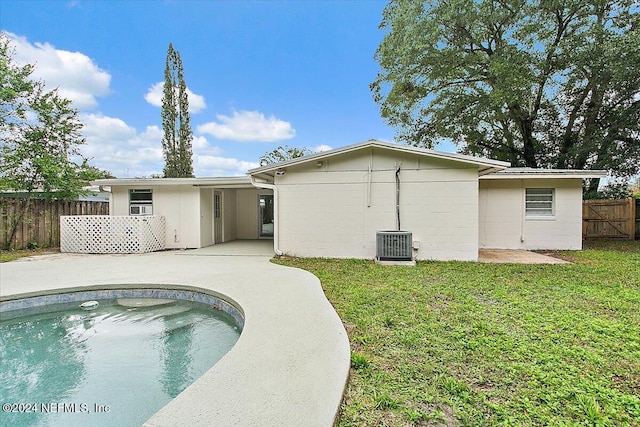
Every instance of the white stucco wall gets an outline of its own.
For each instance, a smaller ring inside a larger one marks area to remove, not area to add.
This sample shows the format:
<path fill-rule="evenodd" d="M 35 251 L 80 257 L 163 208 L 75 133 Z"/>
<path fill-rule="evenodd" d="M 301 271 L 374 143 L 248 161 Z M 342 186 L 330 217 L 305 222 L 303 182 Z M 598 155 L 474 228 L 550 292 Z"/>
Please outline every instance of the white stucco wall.
<path fill-rule="evenodd" d="M 204 247 L 212 245 L 214 241 L 213 230 L 213 190 L 208 188 L 200 189 L 200 203 L 199 201 L 200 209 L 200 238 L 199 247 Z"/>
<path fill-rule="evenodd" d="M 272 190 L 264 189 L 238 189 L 236 197 L 236 218 L 237 228 L 236 239 L 259 239 L 259 195 L 264 194 L 273 194 Z"/>
<path fill-rule="evenodd" d="M 259 189 L 237 189 L 237 231 L 236 235 L 237 239 L 258 239 L 258 199 Z"/>
<path fill-rule="evenodd" d="M 113 186 L 110 207 L 110 215 L 129 215 L 129 189 L 153 189 L 153 211 L 154 215 L 164 216 L 166 220 L 166 248 L 192 248 L 205 247 L 213 244 L 213 188 L 201 188 L 190 185 L 169 185 L 157 186 L 144 185 L 140 186 Z M 225 242 L 237 239 L 258 239 L 258 194 L 272 194 L 271 190 L 265 190 L 252 188 L 246 189 L 219 189 L 214 190 L 222 193 L 223 235 Z"/>
<path fill-rule="evenodd" d="M 112 186 L 112 194 L 111 215 L 129 215 L 129 189 L 146 189 L 151 188 L 153 192 L 153 214 L 166 217 L 166 248 L 197 248 L 200 244 L 200 190 L 196 187 L 189 185 L 161 186 L 144 186 Z"/>
<path fill-rule="evenodd" d="M 578 250 L 582 248 L 582 194 L 581 179 L 481 179 L 479 183 L 479 244 L 481 248 Z M 548 218 L 528 218 L 525 214 L 525 188 L 555 188 L 555 215 Z"/>
<path fill-rule="evenodd" d="M 285 253 L 296 256 L 313 257 L 374 258 L 376 254 L 376 231 L 396 229 L 396 200 L 395 163 L 402 162 L 400 194 L 401 228 L 413 232 L 413 241 L 420 241 L 420 248 L 415 254 L 417 259 L 462 260 L 478 260 L 478 171 L 476 166 L 448 160 L 442 160 L 377 148 L 370 148 L 323 160 L 319 168 L 316 163 L 288 167 L 284 176 L 275 177 L 279 192 L 280 225 L 279 246 Z M 371 167 L 371 183 L 369 187 L 369 167 Z"/>
<path fill-rule="evenodd" d="M 237 190 L 233 189 L 223 189 L 223 213 L 224 241 L 231 241 L 237 238 Z"/>

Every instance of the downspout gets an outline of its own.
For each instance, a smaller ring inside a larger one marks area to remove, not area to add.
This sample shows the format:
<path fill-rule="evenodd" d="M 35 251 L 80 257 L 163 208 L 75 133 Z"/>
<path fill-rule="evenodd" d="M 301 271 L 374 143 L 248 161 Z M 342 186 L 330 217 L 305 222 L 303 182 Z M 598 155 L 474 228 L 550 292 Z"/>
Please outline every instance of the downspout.
<path fill-rule="evenodd" d="M 520 227 L 520 242 L 524 244 L 525 238 L 525 229 L 526 207 L 526 190 L 523 179 L 520 180 L 521 188 L 521 204 Z"/>
<path fill-rule="evenodd" d="M 251 176 L 251 181 L 253 186 L 257 188 L 264 188 L 273 190 L 274 200 L 274 234 L 273 238 L 274 242 L 274 253 L 279 256 L 283 255 L 283 252 L 279 248 L 279 202 L 278 189 L 276 185 L 265 182 L 258 182 L 254 176 Z"/>
<path fill-rule="evenodd" d="M 401 163 L 396 165 L 395 177 L 396 181 L 396 207 L 397 227 L 397 231 L 401 231 L 400 212 L 400 181 L 399 176 L 401 168 Z"/>
<path fill-rule="evenodd" d="M 371 207 L 371 187 L 372 175 L 371 164 L 369 164 L 368 167 L 368 171 L 367 190 L 367 207 Z"/>
<path fill-rule="evenodd" d="M 109 189 L 107 191 L 107 186 L 100 185 L 99 187 L 98 185 L 99 192 L 109 193 L 109 206 L 108 204 L 109 210 L 109 215 L 112 215 L 113 203 L 113 196 L 112 187 L 108 185 Z"/>

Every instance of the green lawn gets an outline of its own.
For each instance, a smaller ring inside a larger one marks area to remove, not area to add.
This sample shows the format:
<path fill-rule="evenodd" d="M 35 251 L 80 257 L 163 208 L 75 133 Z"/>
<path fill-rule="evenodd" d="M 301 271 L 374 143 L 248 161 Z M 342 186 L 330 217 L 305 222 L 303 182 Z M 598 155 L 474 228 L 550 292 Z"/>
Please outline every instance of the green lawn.
<path fill-rule="evenodd" d="M 590 244 L 583 252 L 566 252 L 558 254 L 576 263 L 572 265 L 502 265 L 456 262 L 419 262 L 416 267 L 383 267 L 367 261 L 349 260 L 281 258 L 275 262 L 308 270 L 320 278 L 326 294 L 345 324 L 352 347 L 352 368 L 339 426 L 463 425 L 476 426 L 509 425 L 536 426 L 640 426 L 640 242 L 631 242 L 601 242 Z"/>
<path fill-rule="evenodd" d="M 37 249 L 29 250 L 31 249 L 17 250 L 0 250 L 0 263 L 8 262 L 13 261 L 17 259 L 30 256 L 41 255 L 59 252 L 59 248 L 45 248 L 41 249 Z"/>

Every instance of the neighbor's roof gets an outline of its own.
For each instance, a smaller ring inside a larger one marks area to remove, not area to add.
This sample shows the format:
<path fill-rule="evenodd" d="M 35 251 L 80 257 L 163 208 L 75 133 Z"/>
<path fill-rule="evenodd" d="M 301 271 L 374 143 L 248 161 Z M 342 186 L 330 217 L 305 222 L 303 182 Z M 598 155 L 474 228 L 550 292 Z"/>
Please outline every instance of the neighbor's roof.
<path fill-rule="evenodd" d="M 239 177 L 215 177 L 193 178 L 132 178 L 110 179 L 100 179 L 92 182 L 93 185 L 104 186 L 137 186 L 141 185 L 150 186 L 189 185 L 201 187 L 222 187 L 226 188 L 235 187 L 252 187 L 250 176 L 241 176 Z"/>
<path fill-rule="evenodd" d="M 479 174 L 482 175 L 504 169 L 511 165 L 507 162 L 499 161 L 495 160 L 452 153 L 443 152 L 399 144 L 384 142 L 372 139 L 364 142 L 331 150 L 305 156 L 252 169 L 247 172 L 251 175 L 254 175 L 272 171 L 295 165 L 316 161 L 330 157 L 363 149 L 368 148 L 379 148 L 420 155 L 447 160 L 456 161 L 479 166 Z"/>
<path fill-rule="evenodd" d="M 538 179 L 543 178 L 552 178 L 556 179 L 561 178 L 579 178 L 583 179 L 588 178 L 602 178 L 606 176 L 608 172 L 601 170 L 584 170 L 562 169 L 525 168 L 510 168 L 481 177 L 481 179 L 527 179 L 534 178 Z"/>

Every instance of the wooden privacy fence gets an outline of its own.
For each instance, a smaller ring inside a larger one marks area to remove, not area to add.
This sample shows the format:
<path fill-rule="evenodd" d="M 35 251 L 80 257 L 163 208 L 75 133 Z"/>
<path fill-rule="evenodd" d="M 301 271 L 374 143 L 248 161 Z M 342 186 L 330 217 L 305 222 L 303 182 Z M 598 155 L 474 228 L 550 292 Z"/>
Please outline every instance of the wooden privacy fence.
<path fill-rule="evenodd" d="M 636 239 L 640 239 L 640 199 L 636 199 L 636 204 L 635 208 L 636 208 L 635 230 Z"/>
<path fill-rule="evenodd" d="M 615 200 L 585 200 L 583 203 L 583 238 L 590 239 L 604 238 L 611 239 L 625 239 L 632 240 L 640 236 L 638 215 L 639 213 L 638 205 L 640 201 L 632 198 L 627 199 Z"/>
<path fill-rule="evenodd" d="M 636 239 L 640 239 L 640 199 L 635 199 L 635 237 Z"/>
<path fill-rule="evenodd" d="M 60 245 L 60 215 L 109 215 L 109 202 L 49 200 L 33 199 L 28 202 L 24 199 L 16 198 L 0 198 L 0 245 L 2 249 L 23 249 L 31 247 L 56 247 Z M 15 223 L 20 220 L 20 216 L 25 208 L 27 202 L 25 213 L 17 227 L 15 235 L 10 243 L 9 240 Z"/>

